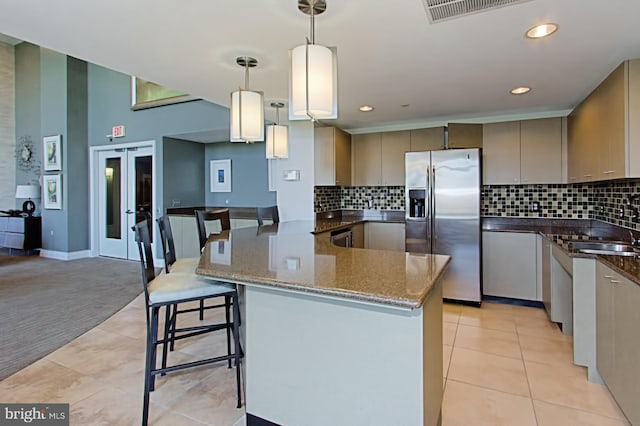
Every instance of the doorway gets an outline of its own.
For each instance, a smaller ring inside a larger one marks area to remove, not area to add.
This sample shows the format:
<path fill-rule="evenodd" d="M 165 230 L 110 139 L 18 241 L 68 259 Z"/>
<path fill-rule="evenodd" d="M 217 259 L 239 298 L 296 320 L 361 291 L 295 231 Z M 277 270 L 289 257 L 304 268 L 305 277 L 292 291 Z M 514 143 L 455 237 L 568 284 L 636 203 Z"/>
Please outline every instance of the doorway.
<path fill-rule="evenodd" d="M 93 153 L 92 216 L 92 250 L 95 255 L 134 260 L 139 260 L 139 254 L 132 226 L 146 219 L 150 228 L 152 239 L 154 235 L 153 212 L 156 205 L 154 146 L 147 143 L 129 144 L 106 147 L 97 147 Z"/>

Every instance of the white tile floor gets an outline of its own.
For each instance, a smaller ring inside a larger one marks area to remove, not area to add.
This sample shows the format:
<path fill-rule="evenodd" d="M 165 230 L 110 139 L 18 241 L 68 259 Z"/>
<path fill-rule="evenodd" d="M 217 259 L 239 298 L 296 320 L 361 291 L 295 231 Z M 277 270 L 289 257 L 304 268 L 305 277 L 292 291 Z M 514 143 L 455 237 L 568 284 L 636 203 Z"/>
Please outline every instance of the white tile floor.
<path fill-rule="evenodd" d="M 571 340 L 547 321 L 545 312 L 540 309 L 490 303 L 484 303 L 481 309 L 448 304 L 444 308 L 444 366 L 445 388 L 443 404 L 443 426 L 470 425 L 628 425 L 605 387 L 587 381 L 585 369 L 571 363 Z M 71 424 L 138 425 L 140 421 L 144 361 L 145 323 L 143 300 L 139 298 L 102 324 L 65 346 L 0 383 L 0 402 L 69 402 L 71 406 Z M 244 409 L 235 409 L 235 371 L 221 364 L 173 373 L 158 379 L 156 389 L 151 395 L 150 425 L 243 425 Z M 170 360 L 180 362 L 206 351 L 222 350 L 225 336 L 210 334 L 178 343 Z M 195 315 L 185 322 L 199 322 Z"/>

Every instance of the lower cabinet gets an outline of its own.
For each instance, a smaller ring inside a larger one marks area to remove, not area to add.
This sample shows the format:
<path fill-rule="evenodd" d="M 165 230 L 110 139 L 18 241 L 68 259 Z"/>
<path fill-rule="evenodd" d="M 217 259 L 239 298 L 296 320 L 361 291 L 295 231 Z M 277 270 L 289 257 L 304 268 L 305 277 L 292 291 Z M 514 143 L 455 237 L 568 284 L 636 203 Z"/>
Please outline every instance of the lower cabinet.
<path fill-rule="evenodd" d="M 41 248 L 41 217 L 32 216 L 28 217 L 0 217 L 0 247 L 5 247 L 19 249 L 29 250 Z"/>
<path fill-rule="evenodd" d="M 596 341 L 597 367 L 599 372 L 617 403 L 632 424 L 640 424 L 640 406 L 637 399 L 640 394 L 640 370 L 637 365 L 640 358 L 640 296 L 640 286 L 623 277 L 609 268 L 598 262 L 596 268 Z"/>
<path fill-rule="evenodd" d="M 495 232 L 485 231 L 483 235 L 483 291 L 484 295 L 530 300 L 538 300 L 543 295 L 539 294 L 537 272 L 538 242 L 536 233 Z"/>
<path fill-rule="evenodd" d="M 174 241 L 177 259 L 183 258 L 196 257 L 200 256 L 199 240 L 195 216 L 189 216 L 169 215 Z M 232 229 L 234 229 L 257 226 L 257 221 L 254 219 L 237 219 L 233 218 L 230 220 Z M 220 225 L 218 221 L 207 223 L 207 230 L 210 234 L 220 232 Z"/>
<path fill-rule="evenodd" d="M 352 248 L 365 248 L 365 226 L 362 222 L 352 227 Z"/>
<path fill-rule="evenodd" d="M 405 251 L 405 223 L 399 223 L 367 222 L 365 228 L 365 247 L 369 249 L 400 251 Z"/>

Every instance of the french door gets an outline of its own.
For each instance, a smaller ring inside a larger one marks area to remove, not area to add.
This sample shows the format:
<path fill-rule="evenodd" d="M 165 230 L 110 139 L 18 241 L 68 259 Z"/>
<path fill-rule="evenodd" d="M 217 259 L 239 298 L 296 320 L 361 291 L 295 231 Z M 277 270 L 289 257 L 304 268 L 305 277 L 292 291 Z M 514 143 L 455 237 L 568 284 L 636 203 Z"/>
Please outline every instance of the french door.
<path fill-rule="evenodd" d="M 153 210 L 154 206 L 153 187 L 153 147 L 129 147 L 111 150 L 99 151 L 98 156 L 98 216 L 99 238 L 99 255 L 134 260 L 139 260 L 139 254 L 132 226 L 141 221 L 147 219 L 151 230 L 153 230 Z"/>

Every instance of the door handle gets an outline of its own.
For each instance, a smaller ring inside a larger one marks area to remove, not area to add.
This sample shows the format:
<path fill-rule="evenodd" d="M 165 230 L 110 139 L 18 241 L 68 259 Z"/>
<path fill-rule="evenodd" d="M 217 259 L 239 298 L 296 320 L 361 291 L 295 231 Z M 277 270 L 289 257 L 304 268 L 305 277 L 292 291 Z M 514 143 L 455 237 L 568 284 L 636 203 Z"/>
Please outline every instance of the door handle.
<path fill-rule="evenodd" d="M 133 211 L 129 209 L 130 210 L 128 210 L 124 213 L 129 214 L 133 214 L 134 212 Z"/>

